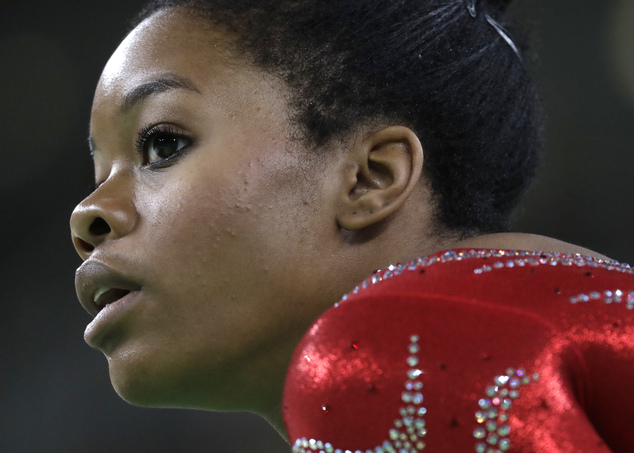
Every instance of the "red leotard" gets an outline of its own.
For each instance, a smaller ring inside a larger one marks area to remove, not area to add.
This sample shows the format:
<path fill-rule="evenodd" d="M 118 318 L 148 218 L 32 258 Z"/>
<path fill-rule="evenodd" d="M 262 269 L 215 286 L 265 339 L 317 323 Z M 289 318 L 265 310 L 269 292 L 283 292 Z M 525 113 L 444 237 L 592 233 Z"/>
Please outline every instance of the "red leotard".
<path fill-rule="evenodd" d="M 479 250 L 459 250 L 443 252 L 375 273 L 314 323 L 295 351 L 285 384 L 283 413 L 293 452 L 365 453 L 476 452 L 582 452 L 587 453 L 634 452 L 634 270 L 624 264 L 587 257 L 551 253 Z"/>

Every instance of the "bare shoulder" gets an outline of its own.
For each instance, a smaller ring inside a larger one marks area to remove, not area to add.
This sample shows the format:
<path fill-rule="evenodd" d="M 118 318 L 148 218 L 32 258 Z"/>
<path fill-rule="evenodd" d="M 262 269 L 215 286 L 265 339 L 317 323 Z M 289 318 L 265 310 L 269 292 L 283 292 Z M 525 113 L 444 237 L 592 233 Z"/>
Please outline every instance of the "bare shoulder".
<path fill-rule="evenodd" d="M 610 259 L 601 254 L 583 247 L 572 244 L 552 238 L 533 234 L 519 233 L 498 233 L 496 234 L 486 235 L 469 238 L 452 244 L 450 248 L 484 248 L 514 250 L 535 250 L 560 253 L 579 254 L 605 259 Z"/>

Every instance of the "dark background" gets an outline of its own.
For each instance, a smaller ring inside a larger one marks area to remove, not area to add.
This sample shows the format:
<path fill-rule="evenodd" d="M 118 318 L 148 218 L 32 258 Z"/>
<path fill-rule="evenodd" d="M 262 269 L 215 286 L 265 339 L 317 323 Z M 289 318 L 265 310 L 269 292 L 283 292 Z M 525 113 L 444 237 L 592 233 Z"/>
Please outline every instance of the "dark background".
<path fill-rule="evenodd" d="M 141 1 L 114 2 L 61 0 L 54 2 L 22 1 L 0 6 L 0 273 L 2 310 L 0 318 L 0 452 L 288 452 L 278 435 L 256 416 L 133 408 L 120 400 L 110 386 L 104 357 L 84 344 L 81 336 L 89 318 L 75 299 L 72 275 L 80 262 L 69 241 L 68 218 L 75 204 L 87 194 L 92 184 L 92 168 L 86 142 L 91 96 L 101 70 L 126 29 L 126 22 L 140 8 Z M 634 262 L 634 245 L 630 233 L 634 220 L 633 198 L 634 89 L 634 0 L 517 0 L 513 14 L 534 28 L 534 48 L 539 56 L 528 63 L 540 87 L 548 117 L 549 147 L 540 176 L 518 217 L 517 230 L 548 235 L 594 249 L 623 262 Z"/>

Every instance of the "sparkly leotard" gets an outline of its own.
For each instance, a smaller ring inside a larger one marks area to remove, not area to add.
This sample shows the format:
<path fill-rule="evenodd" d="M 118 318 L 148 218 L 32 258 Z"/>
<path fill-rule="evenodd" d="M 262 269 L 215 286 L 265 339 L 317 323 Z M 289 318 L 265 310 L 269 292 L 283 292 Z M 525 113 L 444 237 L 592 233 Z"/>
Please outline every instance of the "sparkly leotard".
<path fill-rule="evenodd" d="M 447 251 L 375 273 L 314 323 L 296 350 L 287 377 L 283 401 L 283 413 L 293 452 L 363 453 L 478 452 L 582 452 L 587 453 L 634 452 L 634 270 L 627 265 L 588 257 L 550 253 L 482 250 Z"/>

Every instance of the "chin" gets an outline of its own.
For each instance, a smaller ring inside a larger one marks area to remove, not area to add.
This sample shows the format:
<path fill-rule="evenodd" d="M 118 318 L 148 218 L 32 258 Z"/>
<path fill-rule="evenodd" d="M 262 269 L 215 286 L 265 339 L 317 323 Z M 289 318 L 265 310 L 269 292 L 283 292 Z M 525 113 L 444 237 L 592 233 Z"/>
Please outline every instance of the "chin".
<path fill-rule="evenodd" d="M 174 392 L 169 390 L 169 385 L 149 368 L 137 363 L 132 366 L 128 363 L 123 366 L 109 357 L 109 367 L 110 379 L 113 387 L 117 394 L 124 400 L 130 404 L 145 407 L 173 407 L 174 401 L 168 396 Z"/>
<path fill-rule="evenodd" d="M 228 370 L 208 369 L 204 372 L 199 369 L 189 370 L 186 363 L 176 360 L 172 361 L 162 357 L 156 361 L 138 354 L 126 354 L 108 357 L 110 377 L 113 388 L 122 399 L 135 406 L 158 408 L 180 408 L 222 411 L 249 410 L 242 405 L 240 392 L 236 390 L 236 380 Z"/>

